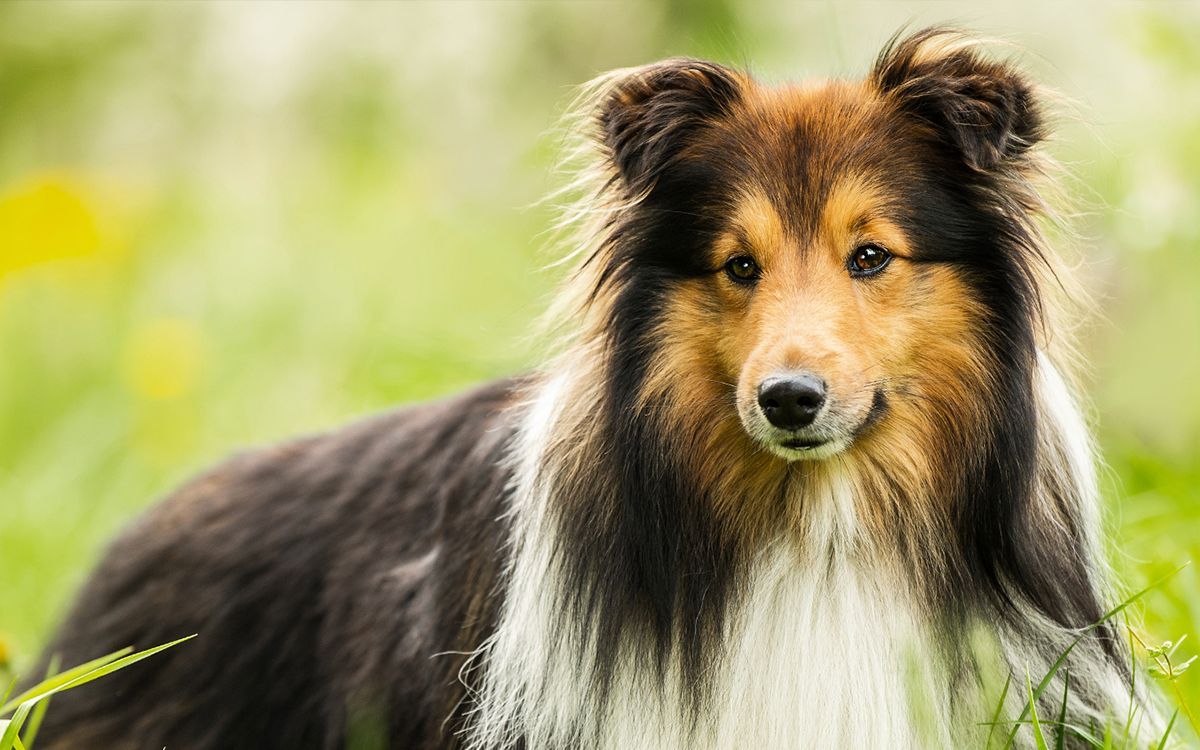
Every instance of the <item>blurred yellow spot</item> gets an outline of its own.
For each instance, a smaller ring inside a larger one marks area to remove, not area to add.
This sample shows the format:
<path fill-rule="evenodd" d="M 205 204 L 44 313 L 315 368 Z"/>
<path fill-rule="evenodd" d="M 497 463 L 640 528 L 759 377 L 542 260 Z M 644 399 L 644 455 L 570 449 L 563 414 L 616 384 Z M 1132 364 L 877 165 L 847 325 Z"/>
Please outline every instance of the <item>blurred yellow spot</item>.
<path fill-rule="evenodd" d="M 175 399 L 189 394 L 195 386 L 201 361 L 201 335 L 194 325 L 184 319 L 164 318 L 145 323 L 132 334 L 126 350 L 125 368 L 128 381 L 133 391 L 143 398 L 154 400 Z"/>
<path fill-rule="evenodd" d="M 7 668 L 11 657 L 11 650 L 7 640 L 3 633 L 0 633 L 0 670 Z"/>
<path fill-rule="evenodd" d="M 52 260 L 90 255 L 97 250 L 100 240 L 95 218 L 78 190 L 62 177 L 42 176 L 17 185 L 0 195 L 0 278 L 16 270 Z"/>

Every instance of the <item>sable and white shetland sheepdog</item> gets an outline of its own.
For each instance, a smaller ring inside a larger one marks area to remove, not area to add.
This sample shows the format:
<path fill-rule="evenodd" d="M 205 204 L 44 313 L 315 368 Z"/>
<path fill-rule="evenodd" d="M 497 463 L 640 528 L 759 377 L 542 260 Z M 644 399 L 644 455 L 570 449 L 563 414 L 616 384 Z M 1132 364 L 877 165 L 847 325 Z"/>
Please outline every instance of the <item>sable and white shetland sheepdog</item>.
<path fill-rule="evenodd" d="M 44 748 L 335 748 L 367 730 L 375 747 L 559 750 L 985 747 L 988 735 L 1032 744 L 1025 701 L 1062 652 L 1071 651 L 1035 705 L 1085 732 L 1137 705 L 1127 652 L 1106 611 L 1092 451 L 1081 411 L 1058 365 L 1065 345 L 1052 313 L 1062 273 L 1039 232 L 1045 120 L 1035 87 L 1010 65 L 989 59 L 960 34 L 935 28 L 891 42 L 866 78 L 770 87 L 724 66 L 682 58 L 606 75 L 588 90 L 584 130 L 593 156 L 575 268 L 559 301 L 566 344 L 540 372 L 229 461 L 161 503 L 116 541 L 48 650 L 74 663 L 124 645 L 149 646 L 195 632 L 197 640 L 60 698 L 41 734 Z"/>

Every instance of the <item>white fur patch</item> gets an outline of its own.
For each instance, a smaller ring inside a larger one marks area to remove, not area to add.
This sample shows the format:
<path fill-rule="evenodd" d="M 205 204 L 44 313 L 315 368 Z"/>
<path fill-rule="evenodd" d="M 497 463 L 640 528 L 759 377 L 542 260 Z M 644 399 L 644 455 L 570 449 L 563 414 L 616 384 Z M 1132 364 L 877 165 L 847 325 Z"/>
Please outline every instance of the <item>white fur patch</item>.
<path fill-rule="evenodd" d="M 729 651 L 717 682 L 722 696 L 709 734 L 691 747 L 722 748 L 853 748 L 945 745 L 937 734 L 946 724 L 940 716 L 929 724 L 934 736 L 925 738 L 917 718 L 923 708 L 947 705 L 945 693 L 929 686 L 922 668 L 931 661 L 920 635 L 919 617 L 906 594 L 905 584 L 886 571 L 874 570 L 869 562 L 835 550 L 826 558 L 781 542 L 762 554 L 751 572 L 752 587 L 739 604 L 730 633 Z M 912 693 L 933 689 L 924 706 L 912 705 Z"/>

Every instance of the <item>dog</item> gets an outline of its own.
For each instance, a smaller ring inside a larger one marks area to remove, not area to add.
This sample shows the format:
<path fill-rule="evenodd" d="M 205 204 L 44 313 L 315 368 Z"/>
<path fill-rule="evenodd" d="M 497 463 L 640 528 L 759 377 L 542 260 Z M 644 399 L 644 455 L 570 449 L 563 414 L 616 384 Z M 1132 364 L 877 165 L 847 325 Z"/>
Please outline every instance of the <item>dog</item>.
<path fill-rule="evenodd" d="M 54 700 L 41 733 L 41 748 L 464 748 L 468 750 L 986 747 L 991 737 L 1033 747 L 1029 713 L 1066 718 L 1064 747 L 1133 709 L 1150 717 L 1109 607 L 1092 444 L 1070 377 L 1070 350 L 1060 318 L 1067 271 L 1044 240 L 1047 116 L 1040 91 L 1013 65 L 990 57 L 963 33 L 935 27 L 892 39 L 865 78 L 767 87 L 739 70 L 694 59 L 673 59 L 600 77 L 584 91 L 578 128 L 587 154 L 573 214 L 575 266 L 554 305 L 556 350 L 538 371 L 322 434 L 238 456 L 189 483 L 146 514 L 114 542 L 45 652 L 73 664 L 126 645 L 148 647 L 196 632 L 197 639 Z"/>

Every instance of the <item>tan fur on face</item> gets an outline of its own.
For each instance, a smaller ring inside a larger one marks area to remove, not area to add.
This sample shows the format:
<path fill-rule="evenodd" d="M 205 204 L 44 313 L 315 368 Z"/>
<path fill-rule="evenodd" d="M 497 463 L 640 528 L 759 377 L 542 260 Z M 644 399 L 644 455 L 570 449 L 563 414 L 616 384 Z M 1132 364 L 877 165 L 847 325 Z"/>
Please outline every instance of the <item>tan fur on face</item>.
<path fill-rule="evenodd" d="M 645 386 L 643 407 L 657 410 L 685 442 L 699 475 L 710 478 L 710 486 L 731 485 L 743 491 L 716 493 L 730 515 L 751 527 L 770 528 L 772 508 L 746 508 L 736 499 L 750 494 L 773 498 L 786 475 L 786 463 L 763 447 L 757 388 L 768 376 L 791 371 L 809 371 L 826 381 L 830 406 L 826 421 L 852 441 L 847 451 L 863 470 L 856 472 L 874 505 L 860 509 L 863 520 L 882 530 L 904 513 L 909 520 L 925 516 L 932 527 L 944 521 L 946 509 L 935 505 L 950 489 L 938 485 L 938 469 L 979 419 L 961 393 L 982 388 L 990 366 L 979 358 L 982 310 L 953 269 L 915 261 L 909 238 L 890 217 L 889 208 L 904 197 L 892 175 L 867 171 L 824 175 L 825 193 L 809 232 L 796 230 L 802 223 L 768 193 L 766 185 L 787 175 L 768 175 L 741 188 L 728 211 L 727 228 L 710 247 L 711 276 L 682 283 L 673 294 L 659 329 L 662 345 Z M 866 243 L 880 244 L 894 256 L 886 269 L 870 278 L 852 278 L 845 264 L 856 247 Z M 719 271 L 730 258 L 750 254 L 762 269 L 762 278 L 752 287 L 738 284 Z M 888 401 L 885 418 L 862 434 L 854 434 L 872 407 L 878 389 Z M 790 105 L 824 109 L 819 90 L 796 91 Z M 887 484 L 868 469 L 886 463 Z M 775 92 L 770 107 L 785 107 L 787 99 Z M 912 504 L 923 499 L 930 505 L 921 514 Z M 832 89 L 844 97 L 845 87 Z"/>

